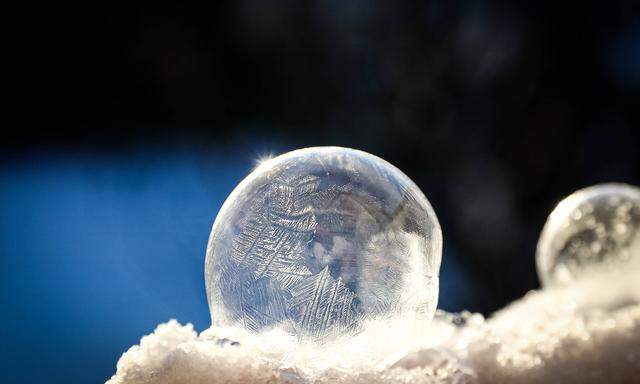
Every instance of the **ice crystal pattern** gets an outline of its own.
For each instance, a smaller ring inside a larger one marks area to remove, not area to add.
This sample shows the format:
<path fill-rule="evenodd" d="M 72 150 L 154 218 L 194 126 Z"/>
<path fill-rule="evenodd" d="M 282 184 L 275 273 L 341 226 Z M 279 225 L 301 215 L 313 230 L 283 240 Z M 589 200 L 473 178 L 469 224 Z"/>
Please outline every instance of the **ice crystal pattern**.
<path fill-rule="evenodd" d="M 216 218 L 209 241 L 206 264 L 206 284 L 213 325 L 241 325 L 255 332 L 280 327 L 302 338 L 324 340 L 330 337 L 357 333 L 365 320 L 410 315 L 421 321 L 429 320 L 433 314 L 437 301 L 442 238 L 438 221 L 427 199 L 415 184 L 397 169 L 385 161 L 364 152 L 339 147 L 319 147 L 294 151 L 264 162 L 237 187 L 225 202 Z"/>
<path fill-rule="evenodd" d="M 609 183 L 594 186 L 577 191 L 562 201 L 550 215 L 541 235 L 537 252 L 538 273 L 543 284 L 563 284 L 592 273 L 615 271 L 616 268 L 627 268 L 638 267 L 640 255 L 640 189 L 626 184 Z"/>

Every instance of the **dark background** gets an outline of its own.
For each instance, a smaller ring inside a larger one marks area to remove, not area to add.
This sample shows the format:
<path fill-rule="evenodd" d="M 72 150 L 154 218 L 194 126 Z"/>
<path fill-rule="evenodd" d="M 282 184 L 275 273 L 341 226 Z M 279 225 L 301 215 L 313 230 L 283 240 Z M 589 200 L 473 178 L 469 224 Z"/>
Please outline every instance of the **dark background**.
<path fill-rule="evenodd" d="M 118 357 L 159 323 L 174 317 L 203 331 L 209 324 L 203 274 L 205 246 L 215 214 L 227 195 L 262 157 L 306 146 L 337 145 L 363 149 L 386 159 L 408 174 L 427 195 L 439 217 L 445 237 L 439 308 L 451 311 L 472 310 L 487 315 L 538 286 L 534 260 L 536 240 L 549 212 L 562 197 L 581 187 L 608 180 L 640 184 L 640 7 L 628 1 L 579 2 L 401 1 L 354 0 L 288 1 L 212 1 L 205 6 L 176 4 L 58 5 L 31 9 L 14 34 L 20 71 L 6 73 L 20 84 L 10 96 L 26 107 L 15 122 L 5 125 L 0 144 L 0 292 L 4 315 L 2 326 L 3 382 L 103 382 L 113 374 Z"/>

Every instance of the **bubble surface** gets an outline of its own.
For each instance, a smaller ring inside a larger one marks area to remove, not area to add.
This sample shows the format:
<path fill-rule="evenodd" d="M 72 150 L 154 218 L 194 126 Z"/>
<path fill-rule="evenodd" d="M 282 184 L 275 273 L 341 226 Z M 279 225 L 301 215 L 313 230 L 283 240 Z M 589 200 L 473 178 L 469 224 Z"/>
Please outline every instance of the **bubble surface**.
<path fill-rule="evenodd" d="M 606 183 L 582 189 L 572 194 L 559 203 L 549 217 L 544 227 L 538 244 L 536 257 L 539 277 L 543 285 L 564 284 L 592 273 L 615 271 L 618 268 L 637 267 L 640 262 L 640 189 L 630 185 L 615 183 Z"/>
<path fill-rule="evenodd" d="M 406 316 L 421 321 L 430 321 L 435 310 L 438 294 L 438 274 L 441 260 L 442 234 L 436 215 L 423 193 L 407 176 L 386 161 L 365 152 L 339 147 L 313 147 L 294 151 L 263 162 L 234 190 L 222 206 L 213 226 L 207 250 L 205 274 L 208 299 L 214 325 L 239 325 L 256 332 L 278 327 L 305 339 L 325 340 L 332 337 L 357 334 L 367 320 Z"/>

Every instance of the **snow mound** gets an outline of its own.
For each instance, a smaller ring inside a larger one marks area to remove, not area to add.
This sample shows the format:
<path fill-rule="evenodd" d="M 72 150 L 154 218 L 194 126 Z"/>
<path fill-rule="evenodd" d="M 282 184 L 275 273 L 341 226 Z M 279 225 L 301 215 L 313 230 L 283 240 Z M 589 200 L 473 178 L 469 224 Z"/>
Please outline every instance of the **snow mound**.
<path fill-rule="evenodd" d="M 143 337 L 139 345 L 131 347 L 119 360 L 116 373 L 106 384 L 181 383 L 513 383 L 627 383 L 640 381 L 640 287 L 637 269 L 623 274 L 612 274 L 577 282 L 569 287 L 558 287 L 532 292 L 486 320 L 481 315 L 468 313 L 454 314 L 438 312 L 433 322 L 427 325 L 397 319 L 394 323 L 369 323 L 361 334 L 354 338 L 322 345 L 300 343 L 281 331 L 275 330 L 259 335 L 247 333 L 241 329 L 213 327 L 199 334 L 188 324 L 184 326 L 173 320 L 158 326 L 154 333 Z"/>

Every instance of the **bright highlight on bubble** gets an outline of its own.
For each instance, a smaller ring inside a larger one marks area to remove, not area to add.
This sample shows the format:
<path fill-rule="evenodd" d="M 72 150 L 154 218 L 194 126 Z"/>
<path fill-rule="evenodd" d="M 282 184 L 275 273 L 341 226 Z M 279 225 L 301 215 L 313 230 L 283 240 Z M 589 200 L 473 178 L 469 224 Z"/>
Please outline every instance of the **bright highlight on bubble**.
<path fill-rule="evenodd" d="M 626 184 L 608 183 L 579 190 L 566 198 L 556 207 L 547 220 L 538 244 L 537 257 L 538 275 L 544 285 L 564 284 L 589 274 L 620 268 L 636 267 L 640 262 L 640 189 Z"/>
<path fill-rule="evenodd" d="M 239 325 L 256 332 L 279 327 L 303 339 L 325 340 L 358 333 L 366 321 L 402 317 L 422 322 L 431 320 L 436 307 L 438 294 L 438 274 L 441 260 L 442 234 L 436 215 L 423 193 L 407 176 L 386 161 L 361 151 L 336 147 L 314 147 L 290 152 L 264 162 L 239 184 L 224 203 L 214 223 L 207 250 L 205 278 L 213 325 Z"/>

